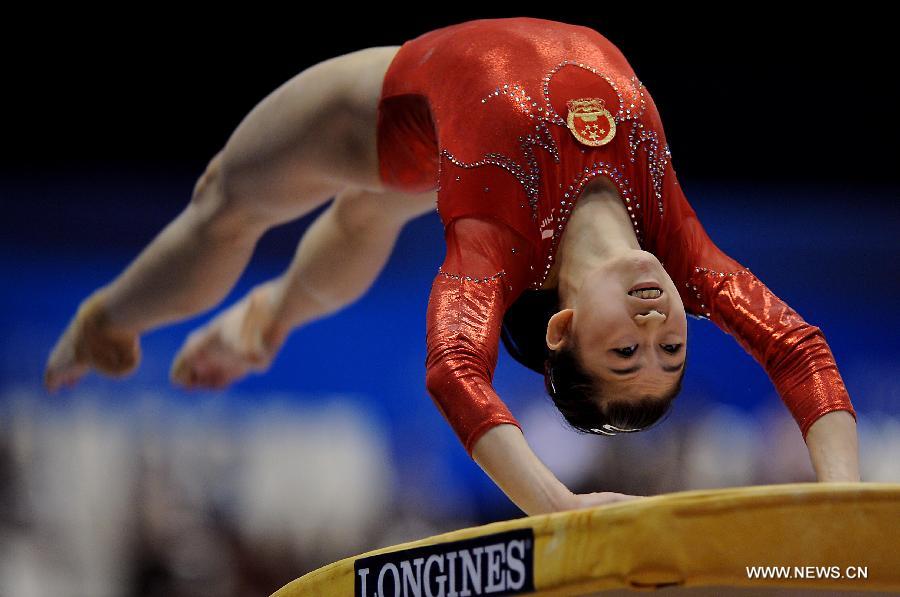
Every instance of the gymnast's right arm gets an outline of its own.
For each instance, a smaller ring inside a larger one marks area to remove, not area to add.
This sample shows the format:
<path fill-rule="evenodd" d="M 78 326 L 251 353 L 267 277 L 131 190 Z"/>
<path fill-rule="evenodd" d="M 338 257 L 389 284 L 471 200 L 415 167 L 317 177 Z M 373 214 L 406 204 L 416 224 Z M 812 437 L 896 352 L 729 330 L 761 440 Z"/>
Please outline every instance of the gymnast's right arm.
<path fill-rule="evenodd" d="M 517 421 L 493 389 L 491 379 L 496 364 L 498 343 L 492 328 L 499 327 L 502 316 L 502 281 L 478 282 L 449 278 L 439 273 L 433 284 L 427 314 L 427 328 L 426 387 L 433 400 L 460 440 L 467 452 L 511 500 L 529 516 L 564 509 L 570 492 L 531 451 Z"/>
<path fill-rule="evenodd" d="M 481 219 L 463 218 L 452 221 L 446 229 L 447 256 L 433 283 L 427 311 L 426 387 L 433 400 L 460 440 L 467 452 L 513 503 L 529 516 L 623 500 L 631 497 L 609 492 L 575 495 L 564 486 L 530 449 L 519 424 L 494 390 L 492 380 L 498 357 L 500 331 L 509 284 L 506 278 L 514 266 L 507 255 L 512 237 L 506 228 Z"/>

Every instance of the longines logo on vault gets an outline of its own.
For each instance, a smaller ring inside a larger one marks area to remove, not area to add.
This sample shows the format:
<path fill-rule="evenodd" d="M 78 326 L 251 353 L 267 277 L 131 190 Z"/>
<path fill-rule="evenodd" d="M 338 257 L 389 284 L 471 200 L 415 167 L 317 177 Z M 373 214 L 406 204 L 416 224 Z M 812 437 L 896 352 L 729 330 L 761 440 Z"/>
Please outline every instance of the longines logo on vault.
<path fill-rule="evenodd" d="M 420 547 L 357 559 L 354 563 L 356 597 L 467 597 L 479 595 L 510 595 L 534 592 L 533 567 L 533 551 L 534 537 L 532 528 L 526 528 L 441 544 Z"/>

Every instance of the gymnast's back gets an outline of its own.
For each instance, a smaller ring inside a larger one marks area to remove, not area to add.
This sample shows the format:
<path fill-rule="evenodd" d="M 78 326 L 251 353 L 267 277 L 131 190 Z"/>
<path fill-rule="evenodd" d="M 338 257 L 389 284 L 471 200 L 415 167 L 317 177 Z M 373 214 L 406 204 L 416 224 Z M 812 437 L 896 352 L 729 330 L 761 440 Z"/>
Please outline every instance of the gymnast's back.
<path fill-rule="evenodd" d="M 519 18 L 473 20 L 431 31 L 402 44 L 385 75 L 379 113 L 379 153 L 382 178 L 388 186 L 412 192 L 438 188 L 438 211 L 444 224 L 464 215 L 492 217 L 502 221 L 535 244 L 540 244 L 540 221 L 556 220 L 550 202 L 558 195 L 549 188 L 567 184 L 577 165 L 572 159 L 560 169 L 560 152 L 570 157 L 584 149 L 566 133 L 567 101 L 582 97 L 599 98 L 618 119 L 645 106 L 642 86 L 621 51 L 598 32 L 590 28 L 534 18 Z M 607 147 L 589 152 L 591 157 L 606 156 L 619 163 L 629 147 L 623 134 Z M 506 177 L 489 167 L 494 184 L 482 184 L 484 176 L 462 177 L 457 168 L 476 169 L 487 164 L 508 171 Z"/>

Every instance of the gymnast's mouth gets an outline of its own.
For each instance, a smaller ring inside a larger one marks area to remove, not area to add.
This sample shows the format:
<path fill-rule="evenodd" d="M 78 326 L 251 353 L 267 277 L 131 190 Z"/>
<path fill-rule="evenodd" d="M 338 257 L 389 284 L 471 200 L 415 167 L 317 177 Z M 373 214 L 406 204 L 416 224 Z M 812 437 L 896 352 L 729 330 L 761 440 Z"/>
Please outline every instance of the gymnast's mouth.
<path fill-rule="evenodd" d="M 655 287 L 649 287 L 629 291 L 628 294 L 634 297 L 644 299 L 655 299 L 659 298 L 662 294 L 662 289 Z"/>

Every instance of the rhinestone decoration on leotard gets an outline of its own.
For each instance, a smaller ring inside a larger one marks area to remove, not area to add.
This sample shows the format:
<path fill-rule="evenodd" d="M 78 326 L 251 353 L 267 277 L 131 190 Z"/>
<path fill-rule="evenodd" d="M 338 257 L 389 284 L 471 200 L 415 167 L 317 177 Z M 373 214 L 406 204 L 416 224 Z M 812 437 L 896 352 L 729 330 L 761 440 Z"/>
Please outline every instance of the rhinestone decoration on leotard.
<path fill-rule="evenodd" d="M 660 216 L 663 217 L 663 203 L 662 199 L 663 181 L 666 166 L 671 155 L 668 145 L 664 146 L 663 151 L 659 151 L 659 134 L 654 130 L 647 130 L 641 122 L 633 121 L 628 138 L 631 163 L 636 162 L 636 152 L 642 143 L 644 151 L 648 154 L 648 166 Z"/>
<path fill-rule="evenodd" d="M 725 278 L 739 275 L 753 275 L 751 271 L 747 268 L 730 272 L 722 272 L 698 266 L 694 268 L 695 273 L 700 273 L 708 276 Z M 696 293 L 695 295 L 698 299 L 702 298 L 697 286 L 685 281 L 685 287 L 692 289 Z M 711 316 L 709 312 L 704 312 L 702 316 L 695 316 L 695 318 L 702 319 L 707 319 Z M 704 309 L 706 308 L 705 304 L 701 303 L 699 308 Z"/>
<path fill-rule="evenodd" d="M 724 272 L 713 270 L 703 267 L 695 267 L 695 272 L 698 272 L 710 275 L 722 277 L 729 276 L 740 275 L 744 275 L 751 274 L 750 270 L 747 268 L 730 272 Z"/>
<path fill-rule="evenodd" d="M 500 153 L 487 153 L 483 159 L 473 162 L 464 162 L 454 157 L 447 149 L 441 150 L 441 157 L 446 158 L 457 166 L 468 169 L 480 167 L 486 165 L 495 165 L 509 172 L 522 184 L 532 210 L 532 220 L 537 219 L 537 206 L 539 194 L 539 188 L 537 181 L 539 175 L 537 161 L 533 153 L 528 147 L 533 141 L 533 136 L 528 134 L 528 139 L 519 138 L 522 147 L 525 152 L 529 165 L 527 170 L 514 160 Z"/>
<path fill-rule="evenodd" d="M 471 281 L 477 283 L 485 283 L 496 279 L 507 274 L 504 269 L 491 276 L 487 276 L 482 278 L 474 278 L 470 276 L 463 276 L 458 274 L 454 274 L 446 272 L 439 266 L 438 271 L 439 274 L 452 279 Z"/>
<path fill-rule="evenodd" d="M 475 168 L 490 164 L 501 167 L 511 173 L 524 188 L 532 214 L 532 221 L 538 221 L 538 207 L 540 172 L 534 148 L 538 146 L 549 152 L 556 164 L 560 161 L 557 145 L 547 125 L 547 120 L 543 113 L 543 108 L 529 96 L 522 86 L 517 84 L 504 84 L 480 100 L 483 104 L 496 97 L 509 96 L 521 111 L 537 122 L 532 133 L 517 137 L 527 166 L 524 166 L 512 158 L 500 153 L 488 153 L 480 160 L 473 162 L 465 162 L 458 159 L 447 149 L 441 150 L 441 157 L 445 157 L 458 166 L 464 168 Z M 535 116 L 535 109 L 539 113 Z"/>
<path fill-rule="evenodd" d="M 633 100 L 626 108 L 625 101 L 616 84 L 609 76 L 586 64 L 573 61 L 564 61 L 555 66 L 542 82 L 545 105 L 553 123 L 565 126 L 566 122 L 552 107 L 549 91 L 550 82 L 554 74 L 567 65 L 577 66 L 603 78 L 615 91 L 619 101 L 619 110 L 614 119 L 617 123 L 630 120 L 632 125 L 628 140 L 632 164 L 636 161 L 635 154 L 641 143 L 649 142 L 649 148 L 646 144 L 643 149 L 649 153 L 649 167 L 652 183 L 657 200 L 660 216 L 663 216 L 662 185 L 667 161 L 671 155 L 667 144 L 661 154 L 659 150 L 659 134 L 652 130 L 645 130 L 644 124 L 635 120 L 644 114 L 646 107 L 643 83 L 635 76 L 631 76 L 632 96 L 637 98 L 639 110 Z"/>
<path fill-rule="evenodd" d="M 559 70 L 568 65 L 579 67 L 603 78 L 612 88 L 616 93 L 619 103 L 619 110 L 614 116 L 617 125 L 621 122 L 635 118 L 643 114 L 646 107 L 642 89 L 643 84 L 639 82 L 636 76 L 632 76 L 631 81 L 633 88 L 632 98 L 637 95 L 641 110 L 636 110 L 636 104 L 632 102 L 625 108 L 625 99 L 620 92 L 615 82 L 606 74 L 589 65 L 573 61 L 563 61 L 556 65 L 542 80 L 542 89 L 546 110 L 550 121 L 561 126 L 566 126 L 566 120 L 559 115 L 552 106 L 549 95 L 549 85 L 552 78 Z"/>
<path fill-rule="evenodd" d="M 560 222 L 554 229 L 545 267 L 539 280 L 535 280 L 532 285 L 535 289 L 539 289 L 547 279 L 554 259 L 554 255 L 560 238 L 565 227 L 565 223 L 586 185 L 599 176 L 604 176 L 616 185 L 629 213 L 638 241 L 643 245 L 643 233 L 635 214 L 635 210 L 640 209 L 640 203 L 634 203 L 634 210 L 632 207 L 633 192 L 627 179 L 625 179 L 620 170 L 624 170 L 623 166 L 618 168 L 606 162 L 598 161 L 583 169 L 566 189 L 560 202 Z"/>

